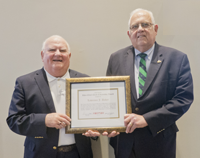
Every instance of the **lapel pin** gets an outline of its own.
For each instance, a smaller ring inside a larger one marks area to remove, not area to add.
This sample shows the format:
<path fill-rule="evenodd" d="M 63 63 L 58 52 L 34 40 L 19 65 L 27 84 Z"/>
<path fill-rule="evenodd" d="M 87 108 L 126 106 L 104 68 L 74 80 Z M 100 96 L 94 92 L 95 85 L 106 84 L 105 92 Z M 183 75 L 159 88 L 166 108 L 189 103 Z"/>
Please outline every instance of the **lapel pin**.
<path fill-rule="evenodd" d="M 159 60 L 158 59 L 157 63 L 161 63 L 163 61 Z"/>

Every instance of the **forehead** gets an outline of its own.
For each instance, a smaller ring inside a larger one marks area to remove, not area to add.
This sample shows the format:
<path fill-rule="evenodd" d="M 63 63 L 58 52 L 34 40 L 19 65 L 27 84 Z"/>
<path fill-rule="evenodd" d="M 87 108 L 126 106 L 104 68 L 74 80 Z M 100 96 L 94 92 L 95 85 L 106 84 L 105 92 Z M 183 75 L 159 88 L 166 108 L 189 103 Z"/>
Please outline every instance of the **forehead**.
<path fill-rule="evenodd" d="M 148 12 L 144 11 L 140 11 L 136 12 L 136 13 L 132 15 L 131 19 L 130 24 L 133 24 L 143 22 L 148 22 L 152 23 L 151 17 Z"/>
<path fill-rule="evenodd" d="M 45 48 L 51 48 L 49 47 L 56 48 L 54 47 L 59 48 L 66 48 L 67 49 L 68 48 L 66 43 L 65 40 L 59 37 L 53 37 L 51 38 L 50 38 L 46 41 Z"/>

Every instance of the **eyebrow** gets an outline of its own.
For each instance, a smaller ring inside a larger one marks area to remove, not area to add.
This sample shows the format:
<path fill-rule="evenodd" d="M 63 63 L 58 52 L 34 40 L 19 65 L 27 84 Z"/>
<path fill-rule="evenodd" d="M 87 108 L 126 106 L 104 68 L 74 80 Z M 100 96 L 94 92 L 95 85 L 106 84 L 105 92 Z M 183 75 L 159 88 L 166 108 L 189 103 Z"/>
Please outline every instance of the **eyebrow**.
<path fill-rule="evenodd" d="M 68 50 L 65 48 L 60 48 L 62 49 L 58 49 L 61 50 Z"/>
<path fill-rule="evenodd" d="M 153 23 L 148 21 L 144 21 L 142 22 L 138 22 L 131 25 L 134 25 L 144 23 Z"/>
<path fill-rule="evenodd" d="M 67 48 L 61 48 L 58 50 L 65 51 L 66 50 L 67 52 Z M 49 48 L 46 50 L 57 50 L 57 48 Z"/>

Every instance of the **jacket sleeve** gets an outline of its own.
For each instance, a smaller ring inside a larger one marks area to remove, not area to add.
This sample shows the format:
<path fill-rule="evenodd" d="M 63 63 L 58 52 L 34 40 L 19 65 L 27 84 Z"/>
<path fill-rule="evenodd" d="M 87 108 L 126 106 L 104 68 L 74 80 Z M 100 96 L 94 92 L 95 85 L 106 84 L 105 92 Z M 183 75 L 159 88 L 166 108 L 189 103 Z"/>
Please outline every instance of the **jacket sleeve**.
<path fill-rule="evenodd" d="M 172 79 L 170 83 L 169 84 L 168 91 L 169 95 L 171 95 L 167 101 L 159 108 L 155 110 L 149 112 L 143 115 L 148 124 L 149 127 L 151 131 L 154 136 L 163 131 L 168 127 L 173 124 L 188 110 L 193 101 L 193 82 L 191 73 L 188 59 L 186 55 L 183 55 L 182 58 L 180 65 L 177 79 L 175 80 Z"/>
<path fill-rule="evenodd" d="M 39 136 L 46 137 L 46 129 L 45 120 L 46 114 L 44 113 L 37 113 L 32 112 L 32 113 L 28 111 L 28 106 L 32 106 L 31 105 L 27 105 L 26 96 L 25 92 L 19 78 L 16 81 L 15 87 L 10 105 L 9 110 L 9 114 L 6 121 L 10 129 L 14 132 L 21 135 L 30 136 L 34 136 L 32 137 Z M 31 91 L 31 89 L 28 90 Z"/>

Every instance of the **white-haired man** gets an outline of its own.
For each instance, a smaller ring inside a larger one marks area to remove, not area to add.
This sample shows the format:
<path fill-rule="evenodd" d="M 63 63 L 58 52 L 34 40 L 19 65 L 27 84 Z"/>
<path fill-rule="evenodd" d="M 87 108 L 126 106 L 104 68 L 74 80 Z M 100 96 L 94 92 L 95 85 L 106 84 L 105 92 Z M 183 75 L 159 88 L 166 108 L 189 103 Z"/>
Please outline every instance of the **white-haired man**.
<path fill-rule="evenodd" d="M 131 90 L 132 112 L 133 113 L 124 115 L 124 121 L 126 128 L 126 133 L 121 133 L 117 136 L 110 139 L 110 143 L 114 149 L 117 158 L 175 158 L 176 152 L 176 133 L 178 129 L 175 123 L 189 108 L 193 101 L 193 83 L 188 59 L 186 54 L 172 48 L 166 47 L 159 45 L 155 42 L 158 29 L 158 25 L 156 25 L 153 16 L 152 12 L 142 9 L 136 9 L 131 14 L 129 22 L 129 29 L 127 33 L 131 41 L 132 45 L 122 49 L 112 54 L 110 58 L 107 70 L 107 76 L 124 75 L 130 75 L 131 81 Z"/>
<path fill-rule="evenodd" d="M 24 154 L 24 158 L 92 158 L 91 142 L 89 138 L 80 134 L 65 134 L 65 126 L 70 124 L 70 118 L 65 113 L 65 79 L 68 78 L 87 77 L 88 76 L 73 70 L 69 69 L 71 53 L 67 42 L 61 36 L 54 35 L 45 40 L 42 47 L 41 56 L 44 67 L 41 69 L 23 76 L 17 78 L 15 88 L 9 110 L 9 115 L 7 119 L 7 123 L 11 130 L 18 134 L 27 136 L 24 144 L 25 148 Z"/>

